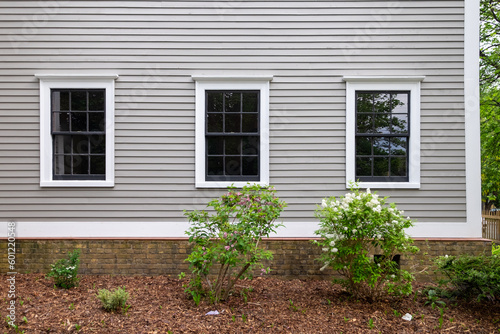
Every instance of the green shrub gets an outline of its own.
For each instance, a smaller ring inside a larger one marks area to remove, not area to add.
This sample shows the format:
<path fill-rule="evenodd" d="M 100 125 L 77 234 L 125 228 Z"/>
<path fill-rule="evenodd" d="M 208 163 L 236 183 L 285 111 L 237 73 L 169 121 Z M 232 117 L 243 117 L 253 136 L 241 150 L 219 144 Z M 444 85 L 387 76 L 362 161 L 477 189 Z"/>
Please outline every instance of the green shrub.
<path fill-rule="evenodd" d="M 500 257 L 500 245 L 495 245 L 493 242 L 492 247 L 492 255 L 498 257 Z"/>
<path fill-rule="evenodd" d="M 98 292 L 97 297 L 101 302 L 103 309 L 109 312 L 112 311 L 116 311 L 125 308 L 127 301 L 129 297 L 129 293 L 126 291 L 125 287 L 120 287 L 112 291 L 105 289 L 100 289 Z"/>
<path fill-rule="evenodd" d="M 314 242 L 321 247 L 323 252 L 319 259 L 323 264 L 322 270 L 329 267 L 338 272 L 343 278 L 334 281 L 341 284 L 352 294 L 356 297 L 366 297 L 376 301 L 384 293 L 408 295 L 412 290 L 411 282 L 414 277 L 407 271 L 400 269 L 393 259 L 395 255 L 401 255 L 418 252 L 418 248 L 412 245 L 412 240 L 405 234 L 404 230 L 412 225 L 410 218 L 403 216 L 403 211 L 397 210 L 394 202 L 385 207 L 387 198 L 381 198 L 376 194 L 372 194 L 369 189 L 361 193 L 354 183 L 351 187 L 352 192 L 338 199 L 332 197 L 324 199 L 316 211 L 316 216 L 320 221 L 320 229 L 315 232 L 322 239 Z M 377 257 L 369 256 L 375 252 L 379 253 Z"/>
<path fill-rule="evenodd" d="M 475 298 L 479 300 L 485 299 L 492 300 L 500 298 L 500 256 L 494 256 L 478 255 L 480 256 L 463 255 L 458 257 L 446 255 L 436 258 L 437 272 L 445 276 L 445 279 L 439 280 L 441 285 L 449 288 L 453 295 L 466 298 Z"/>
<path fill-rule="evenodd" d="M 189 283 L 186 287 L 186 292 L 192 296 L 197 305 L 202 296 L 207 296 L 215 303 L 227 299 L 235 283 L 249 273 L 256 266 L 262 267 L 261 260 L 266 259 L 272 259 L 272 253 L 259 247 L 261 239 L 268 236 L 281 225 L 275 222 L 279 217 L 286 204 L 277 198 L 274 188 L 260 185 L 248 185 L 239 190 L 233 187 L 229 187 L 228 192 L 220 197 L 209 202 L 207 206 L 212 208 L 214 215 L 203 211 L 184 212 L 193 226 L 186 233 L 189 237 L 189 241 L 195 244 L 187 259 L 192 273 Z M 217 272 L 215 278 L 209 277 L 210 269 L 217 264 Z"/>
<path fill-rule="evenodd" d="M 80 262 L 80 250 L 76 248 L 73 252 L 69 252 L 66 259 L 61 259 L 57 261 L 51 265 L 51 271 L 47 275 L 47 277 L 51 277 L 54 279 L 54 283 L 56 287 L 67 289 L 77 286 L 79 279 L 77 275 L 78 270 Z"/>

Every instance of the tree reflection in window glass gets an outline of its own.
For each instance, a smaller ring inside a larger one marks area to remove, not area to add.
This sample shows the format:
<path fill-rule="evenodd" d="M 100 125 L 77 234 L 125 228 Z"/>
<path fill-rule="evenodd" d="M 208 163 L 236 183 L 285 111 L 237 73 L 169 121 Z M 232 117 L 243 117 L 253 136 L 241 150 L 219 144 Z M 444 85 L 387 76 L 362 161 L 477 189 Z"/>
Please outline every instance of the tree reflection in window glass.
<path fill-rule="evenodd" d="M 362 181 L 396 181 L 403 182 L 408 180 L 408 162 L 409 118 L 410 114 L 409 97 L 410 92 L 388 91 L 357 91 L 356 96 L 356 178 Z"/>

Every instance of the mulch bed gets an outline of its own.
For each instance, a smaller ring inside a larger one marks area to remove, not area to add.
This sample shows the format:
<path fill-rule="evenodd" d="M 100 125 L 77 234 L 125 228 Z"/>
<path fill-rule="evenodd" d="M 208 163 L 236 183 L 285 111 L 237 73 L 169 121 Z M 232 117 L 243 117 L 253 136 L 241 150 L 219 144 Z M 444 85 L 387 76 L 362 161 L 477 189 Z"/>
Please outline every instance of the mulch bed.
<path fill-rule="evenodd" d="M 440 311 L 425 304 L 427 298 L 421 294 L 404 299 L 389 299 L 374 303 L 353 299 L 338 286 L 326 281 L 281 280 L 274 278 L 257 278 L 251 281 L 243 281 L 225 304 L 213 305 L 203 301 L 197 308 L 183 291 L 183 282 L 176 278 L 161 276 L 152 277 L 138 276 L 102 276 L 82 275 L 79 287 L 67 290 L 54 289 L 52 281 L 41 274 L 17 274 L 16 279 L 16 321 L 20 333 L 108 333 L 271 333 L 478 333 L 500 333 L 500 302 L 479 303 L 462 301 L 454 302 L 446 300 L 446 308 L 440 325 Z M 116 312 L 112 313 L 104 312 L 96 295 L 99 289 L 112 289 L 124 285 L 131 296 L 128 302 L 131 306 L 125 313 Z M 5 319 L 7 312 L 6 307 L 8 300 L 8 284 L 0 284 L 0 294 L 5 302 L 0 315 Z M 16 333 L 15 329 L 9 329 L 4 321 L 1 331 L 5 333 Z M 413 318 L 410 322 L 401 318 L 406 313 L 412 314 Z M 206 315 L 207 311 L 219 311 L 219 315 Z M 424 286 L 416 283 L 415 290 L 422 290 Z M 6 283 L 7 276 L 3 275 L 2 280 Z M 248 287 L 254 287 L 249 293 Z"/>

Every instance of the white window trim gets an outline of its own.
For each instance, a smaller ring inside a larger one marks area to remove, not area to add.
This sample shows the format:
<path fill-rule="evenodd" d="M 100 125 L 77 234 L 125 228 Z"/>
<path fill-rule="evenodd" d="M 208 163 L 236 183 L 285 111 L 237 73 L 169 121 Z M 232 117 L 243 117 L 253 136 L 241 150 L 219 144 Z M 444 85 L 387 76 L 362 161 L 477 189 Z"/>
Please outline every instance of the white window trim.
<path fill-rule="evenodd" d="M 269 86 L 273 76 L 248 76 L 244 77 L 230 76 L 197 76 L 193 75 L 192 79 L 196 82 L 195 129 L 195 186 L 198 188 L 226 188 L 232 185 L 236 187 L 244 187 L 248 182 L 262 185 L 269 185 Z M 205 176 L 206 169 L 205 162 L 205 90 L 260 90 L 260 181 L 206 181 Z"/>
<path fill-rule="evenodd" d="M 410 91 L 410 123 L 409 162 L 409 182 L 359 182 L 358 184 L 361 188 L 388 189 L 416 189 L 420 188 L 420 83 L 426 77 L 420 76 L 409 76 L 393 77 L 389 76 L 371 77 L 359 77 L 342 77 L 346 84 L 346 187 L 349 188 L 350 183 L 355 181 L 355 130 L 356 126 L 355 121 L 355 92 L 359 90 L 405 90 Z"/>
<path fill-rule="evenodd" d="M 46 74 L 35 74 L 40 82 L 40 187 L 114 187 L 114 97 L 115 81 L 118 75 L 68 75 Z M 58 89 L 56 88 L 79 89 L 106 89 L 106 180 L 53 180 L 53 150 L 51 130 L 51 89 Z"/>

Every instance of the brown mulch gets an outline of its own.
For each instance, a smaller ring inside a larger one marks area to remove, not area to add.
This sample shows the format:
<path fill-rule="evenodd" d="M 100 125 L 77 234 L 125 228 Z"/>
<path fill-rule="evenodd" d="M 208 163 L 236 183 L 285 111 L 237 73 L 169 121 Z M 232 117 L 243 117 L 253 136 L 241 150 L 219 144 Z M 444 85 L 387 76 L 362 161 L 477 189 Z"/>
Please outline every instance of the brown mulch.
<path fill-rule="evenodd" d="M 161 276 L 152 277 L 140 276 L 102 276 L 82 275 L 79 287 L 67 290 L 54 289 L 52 281 L 39 274 L 17 274 L 16 279 L 16 322 L 19 327 L 18 333 L 109 333 L 268 333 L 500 333 L 500 302 L 479 303 L 462 301 L 454 302 L 446 300 L 446 308 L 440 325 L 440 311 L 424 304 L 427 299 L 422 294 L 402 299 L 389 299 L 373 303 L 351 299 L 339 286 L 326 281 L 305 281 L 299 280 L 285 281 L 273 278 L 258 278 L 251 281 L 242 281 L 226 304 L 212 305 L 203 301 L 197 308 L 183 291 L 182 282 L 176 278 Z M 131 296 L 128 302 L 130 306 L 125 313 L 118 312 L 112 313 L 105 312 L 96 298 L 99 289 L 112 289 L 124 285 Z M 6 306 L 9 301 L 7 284 L 1 283 L 0 294 Z M 0 333 L 16 333 L 15 329 L 9 329 L 4 321 Z M 407 312 L 415 317 L 409 322 L 401 318 Z M 7 314 L 6 307 L 2 307 L 1 314 L 4 320 Z M 219 311 L 219 315 L 206 315 L 207 311 Z M 422 290 L 424 286 L 416 283 L 415 290 Z M 7 276 L 2 275 L 2 281 L 6 282 Z M 252 291 L 244 293 L 250 286 Z"/>

